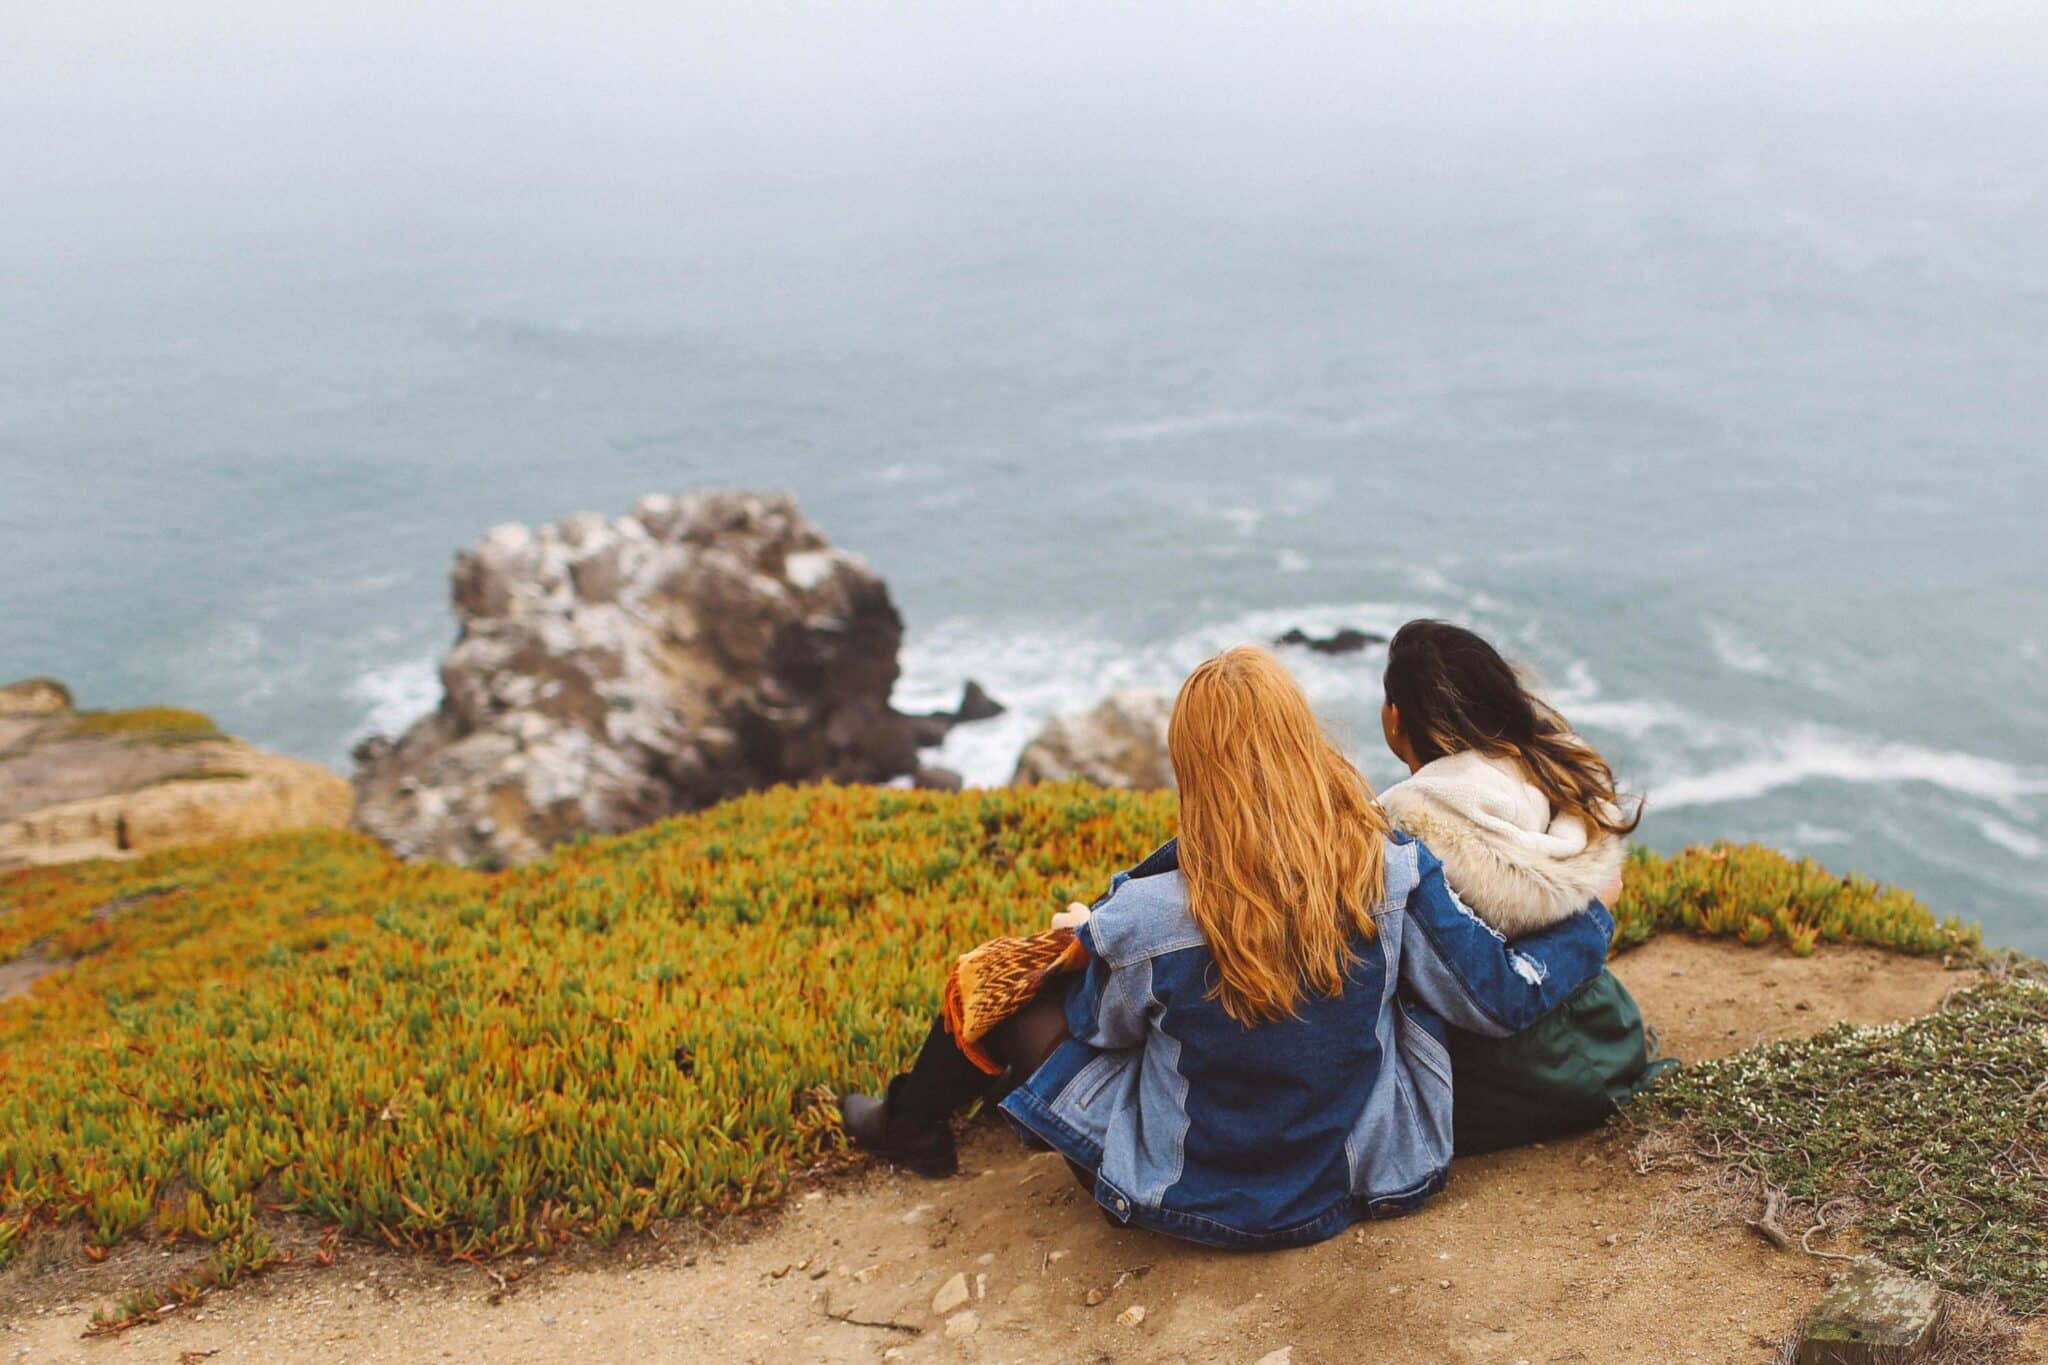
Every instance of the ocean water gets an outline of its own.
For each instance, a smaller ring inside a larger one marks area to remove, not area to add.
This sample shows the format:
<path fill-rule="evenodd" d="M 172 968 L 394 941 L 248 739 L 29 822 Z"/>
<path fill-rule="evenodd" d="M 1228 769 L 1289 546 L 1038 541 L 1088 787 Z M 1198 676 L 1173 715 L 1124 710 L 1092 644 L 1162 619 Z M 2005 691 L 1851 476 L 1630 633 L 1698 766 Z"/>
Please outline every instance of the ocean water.
<path fill-rule="evenodd" d="M 83 181 L 0 229 L 0 674 L 62 676 L 87 704 L 186 703 L 258 742 L 345 768 L 355 739 L 400 728 L 437 701 L 450 555 L 496 523 L 625 510 L 643 492 L 778 486 L 887 578 L 909 626 L 900 704 L 947 705 L 971 676 L 1012 710 L 954 735 L 935 759 L 997 784 L 1041 721 L 1125 684 L 1168 687 L 1207 653 L 1297 627 L 1391 629 L 1416 614 L 1467 621 L 1526 664 L 1649 803 L 1640 838 L 1661 849 L 1714 838 L 1756 840 L 1913 888 L 1939 911 L 1981 919 L 1991 940 L 2048 951 L 2048 252 L 2048 175 L 2026 145 L 1919 118 L 1872 130 L 1862 94 L 1785 125 L 1794 97 L 1773 86 L 1763 109 L 1712 102 L 1713 118 L 1610 118 L 1549 137 L 1473 134 L 1319 143 L 1277 114 L 1234 145 L 1148 126 L 1127 158 L 1106 138 L 1065 159 L 989 131 L 986 156 L 947 141 L 901 154 L 896 123 L 844 134 L 868 160 L 755 145 L 744 173 L 704 175 L 705 159 L 584 162 L 565 134 L 536 175 L 335 185 L 317 165 L 279 172 L 289 203 L 230 176 L 231 213 L 194 195 L 125 217 L 122 185 Z M 1283 656 L 1376 784 L 1398 775 L 1377 734 L 1380 654 Z"/>

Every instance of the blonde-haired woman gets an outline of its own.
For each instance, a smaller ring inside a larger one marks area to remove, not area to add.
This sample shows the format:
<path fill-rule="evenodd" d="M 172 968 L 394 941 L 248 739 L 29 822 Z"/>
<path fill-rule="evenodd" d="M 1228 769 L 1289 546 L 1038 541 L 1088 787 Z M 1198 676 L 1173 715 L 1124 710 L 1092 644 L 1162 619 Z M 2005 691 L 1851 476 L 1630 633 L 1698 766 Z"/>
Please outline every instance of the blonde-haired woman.
<path fill-rule="evenodd" d="M 1328 1238 L 1358 1219 L 1410 1211 L 1443 1186 L 1451 1154 L 1452 1093 L 1444 1025 L 1504 1036 L 1532 1024 L 1602 968 L 1613 922 L 1598 904 L 1511 946 L 1460 906 L 1425 847 L 1390 830 L 1361 774 L 1328 742 L 1299 687 L 1270 655 L 1246 646 L 1204 662 L 1184 683 L 1168 735 L 1181 801 L 1179 837 L 1116 879 L 1077 932 L 1092 958 L 1085 973 L 1004 1027 L 992 1050 L 1023 1078 L 1001 1106 L 1020 1128 L 1068 1157 L 1110 1218 L 1225 1247 L 1294 1246 Z M 936 1025 L 912 1072 L 895 1079 L 885 1100 L 848 1095 L 841 1106 L 854 1141 L 930 1175 L 954 1168 L 948 1113 L 982 1093 L 989 1081 Z"/>

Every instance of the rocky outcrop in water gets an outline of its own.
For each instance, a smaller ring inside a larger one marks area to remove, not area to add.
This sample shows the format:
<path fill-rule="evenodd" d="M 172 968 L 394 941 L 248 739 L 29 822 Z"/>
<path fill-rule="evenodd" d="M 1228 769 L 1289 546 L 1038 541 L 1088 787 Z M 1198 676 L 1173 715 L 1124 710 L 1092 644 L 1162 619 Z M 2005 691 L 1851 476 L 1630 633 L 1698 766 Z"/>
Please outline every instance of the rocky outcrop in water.
<path fill-rule="evenodd" d="M 1335 655 L 1359 652 L 1368 647 L 1388 644 L 1388 638 L 1381 634 L 1344 626 L 1327 636 L 1312 636 L 1296 626 L 1274 639 L 1274 644 L 1281 646 L 1301 646 L 1322 654 Z"/>
<path fill-rule="evenodd" d="M 833 547 L 787 495 L 710 492 L 681 497 L 649 496 L 621 519 L 582 514 L 540 529 L 501 525 L 456 557 L 452 597 L 461 635 L 442 665 L 443 703 L 397 740 L 371 739 L 357 749 L 358 826 L 404 856 L 492 863 L 525 862 L 566 837 L 627 829 L 776 783 L 821 779 L 876 783 L 917 772 L 917 746 L 932 727 L 890 708 L 903 625 L 883 581 L 858 557 Z"/>
<path fill-rule="evenodd" d="M 348 782 L 319 765 L 266 752 L 224 734 L 200 713 L 164 707 L 85 713 L 74 710 L 68 688 L 47 678 L 0 687 L 0 869 L 102 857 L 124 858 L 180 846 L 347 824 L 354 803 Z"/>
<path fill-rule="evenodd" d="M 1172 709 L 1172 698 L 1152 689 L 1125 689 L 1113 693 L 1090 711 L 1061 715 L 1052 720 L 1022 752 L 1012 784 L 1080 778 L 1105 787 L 1148 790 L 1174 787 L 1175 781 L 1167 746 L 1167 731 Z"/>

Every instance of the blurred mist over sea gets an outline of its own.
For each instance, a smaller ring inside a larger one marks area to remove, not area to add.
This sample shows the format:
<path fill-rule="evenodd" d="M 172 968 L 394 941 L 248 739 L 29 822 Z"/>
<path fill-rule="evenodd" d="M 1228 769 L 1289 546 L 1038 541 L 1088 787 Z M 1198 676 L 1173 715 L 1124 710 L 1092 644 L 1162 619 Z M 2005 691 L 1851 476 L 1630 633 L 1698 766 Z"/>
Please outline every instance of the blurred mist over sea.
<path fill-rule="evenodd" d="M 91 705 L 161 700 L 206 708 L 238 734 L 345 768 L 349 744 L 434 705 L 450 555 L 496 522 L 624 510 L 645 491 L 787 486 L 833 538 L 882 570 L 909 622 L 904 702 L 946 701 L 972 675 L 1014 711 L 954 735 L 940 760 L 994 783 L 1044 716 L 1132 682 L 1169 687 L 1208 651 L 1296 626 L 1386 628 L 1425 612 L 1470 621 L 1527 661 L 1649 801 L 1648 843 L 1753 838 L 1913 887 L 1939 910 L 1982 918 L 1990 940 L 2048 950 L 2048 448 L 2047 19 L 2030 7 L 1720 7 L 1714 16 L 1614 15 L 1596 7 L 1044 8 L 992 15 L 945 7 L 292 8 L 208 4 L 178 14 L 112 5 L 0 18 L 0 659 L 0 675 L 60 675 Z M 1377 783 L 1396 775 L 1377 738 L 1378 657 L 1285 655 Z"/>

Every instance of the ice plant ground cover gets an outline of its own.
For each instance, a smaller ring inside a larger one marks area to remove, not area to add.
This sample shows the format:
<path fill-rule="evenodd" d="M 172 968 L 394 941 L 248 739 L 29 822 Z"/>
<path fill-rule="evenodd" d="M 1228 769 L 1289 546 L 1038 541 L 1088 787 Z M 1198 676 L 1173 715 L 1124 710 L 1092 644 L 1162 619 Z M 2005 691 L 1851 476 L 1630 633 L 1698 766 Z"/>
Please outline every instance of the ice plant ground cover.
<path fill-rule="evenodd" d="M 1682 1070 L 1630 1114 L 1630 1121 L 1661 1130 L 1653 1145 L 1703 1155 L 1751 1174 L 1805 1217 L 1784 1226 L 1795 1237 L 1816 1224 L 1842 1224 L 1853 1207 L 1868 1251 L 1961 1293 L 1994 1292 L 2009 1312 L 2026 1317 L 2048 1312 L 2048 985 L 2017 972 L 1959 992 L 1933 1015 L 1901 1024 L 1864 1028 L 1839 1025 L 1809 1039 L 1781 1042 Z"/>
<path fill-rule="evenodd" d="M 622 836 L 578 842 L 527 868 L 498 873 L 396 861 L 363 837 L 330 831 L 0 875 L 0 963 L 27 957 L 63 965 L 0 1010 L 0 1265 L 39 1227 L 76 1226 L 93 1257 L 133 1236 L 185 1240 L 212 1248 L 206 1267 L 163 1293 L 183 1298 L 262 1266 L 277 1255 L 265 1221 L 278 1216 L 441 1255 L 481 1257 L 548 1249 L 570 1235 L 608 1241 L 655 1220 L 710 1216 L 777 1200 L 797 1172 L 840 1146 L 827 1089 L 876 1083 L 918 1044 L 950 957 L 995 934 L 1035 929 L 1069 899 L 1088 899 L 1172 829 L 1173 798 L 1065 785 L 945 794 L 820 786 L 763 792 Z M 1638 852 L 1618 914 L 1617 950 L 1670 928 L 1792 946 L 1849 939 L 1923 953 L 1975 953 L 1976 931 L 1936 919 L 1913 897 L 1753 847 L 1715 847 L 1666 857 Z"/>

